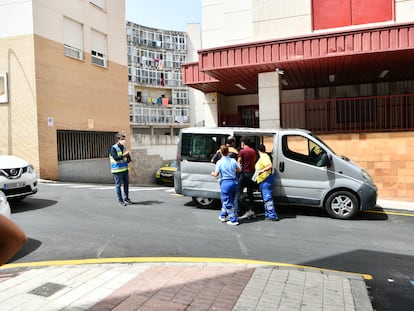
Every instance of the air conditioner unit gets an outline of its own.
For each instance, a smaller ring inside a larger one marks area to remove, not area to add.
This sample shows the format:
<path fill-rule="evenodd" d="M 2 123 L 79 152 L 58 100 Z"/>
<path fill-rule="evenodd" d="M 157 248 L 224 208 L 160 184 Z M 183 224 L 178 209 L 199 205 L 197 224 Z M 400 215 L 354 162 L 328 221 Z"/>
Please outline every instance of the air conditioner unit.
<path fill-rule="evenodd" d="M 81 60 L 83 60 L 83 55 L 82 50 L 72 47 L 68 45 L 64 45 L 64 55 Z"/>
<path fill-rule="evenodd" d="M 0 72 L 0 103 L 8 103 L 8 77 L 6 72 L 2 72 L 1 74 Z"/>

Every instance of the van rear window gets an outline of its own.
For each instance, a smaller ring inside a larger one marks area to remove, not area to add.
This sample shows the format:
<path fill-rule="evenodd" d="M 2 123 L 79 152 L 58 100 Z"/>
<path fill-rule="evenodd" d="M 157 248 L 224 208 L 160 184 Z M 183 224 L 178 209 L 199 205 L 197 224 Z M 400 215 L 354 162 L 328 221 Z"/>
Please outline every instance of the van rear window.
<path fill-rule="evenodd" d="M 225 144 L 225 141 L 228 135 L 214 134 L 205 134 L 183 133 L 181 140 L 181 159 L 189 161 L 206 162 L 210 162 L 212 158 L 217 151 L 220 147 L 220 145 Z"/>

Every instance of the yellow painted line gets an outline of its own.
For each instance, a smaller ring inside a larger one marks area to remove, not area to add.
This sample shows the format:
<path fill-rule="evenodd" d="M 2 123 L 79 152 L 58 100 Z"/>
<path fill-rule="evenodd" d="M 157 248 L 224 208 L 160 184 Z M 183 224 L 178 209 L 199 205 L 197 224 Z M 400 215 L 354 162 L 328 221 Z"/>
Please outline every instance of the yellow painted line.
<path fill-rule="evenodd" d="M 120 258 L 102 258 L 90 259 L 68 260 L 44 261 L 24 263 L 14 263 L 3 265 L 0 269 L 28 267 L 57 266 L 91 264 L 116 263 L 157 263 L 161 262 L 166 263 L 170 262 L 181 263 L 225 263 L 234 264 L 257 265 L 261 265 L 285 267 L 315 270 L 323 272 L 338 272 L 351 275 L 357 275 L 367 280 L 371 280 L 373 277 L 369 274 L 364 274 L 331 269 L 327 269 L 310 266 L 283 263 L 266 261 L 242 259 L 226 258 L 209 258 L 187 257 L 124 257 Z"/>
<path fill-rule="evenodd" d="M 408 213 L 396 212 L 384 211 L 370 210 L 366 210 L 365 213 L 371 213 L 392 215 L 405 216 L 410 217 L 414 217 L 414 213 Z"/>

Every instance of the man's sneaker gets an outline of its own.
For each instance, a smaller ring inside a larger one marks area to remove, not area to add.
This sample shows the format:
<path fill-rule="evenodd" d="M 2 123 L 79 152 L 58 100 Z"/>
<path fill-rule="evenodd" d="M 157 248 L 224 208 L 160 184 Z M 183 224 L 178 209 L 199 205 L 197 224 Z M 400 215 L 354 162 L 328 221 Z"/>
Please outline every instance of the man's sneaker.
<path fill-rule="evenodd" d="M 229 225 L 235 226 L 239 225 L 239 222 L 237 221 L 231 222 L 233 221 L 228 220 L 230 221 L 225 222 Z"/>
<path fill-rule="evenodd" d="M 124 203 L 127 204 L 132 204 L 132 201 L 128 198 L 124 200 Z"/>
<path fill-rule="evenodd" d="M 228 221 L 228 217 L 227 216 L 223 217 L 224 216 L 219 216 L 219 220 L 222 222 L 224 222 Z"/>
<path fill-rule="evenodd" d="M 127 204 L 126 203 L 122 201 L 122 203 L 120 200 L 119 204 L 121 207 L 125 207 Z"/>
<path fill-rule="evenodd" d="M 247 219 L 254 218 L 256 217 L 255 213 L 251 210 L 248 210 L 245 214 L 238 218 L 241 219 Z"/>

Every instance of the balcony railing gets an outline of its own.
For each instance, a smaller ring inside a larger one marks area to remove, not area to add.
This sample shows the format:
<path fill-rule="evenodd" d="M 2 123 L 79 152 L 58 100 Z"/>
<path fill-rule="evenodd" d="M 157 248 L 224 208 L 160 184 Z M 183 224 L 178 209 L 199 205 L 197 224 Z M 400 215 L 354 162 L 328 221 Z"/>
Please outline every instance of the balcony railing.
<path fill-rule="evenodd" d="M 300 102 L 284 103 L 281 104 L 281 126 L 284 128 L 305 128 L 317 133 L 371 132 L 390 131 L 399 131 L 414 130 L 414 94 L 399 95 L 360 97 L 323 100 L 313 100 Z"/>
<path fill-rule="evenodd" d="M 172 106 L 162 107 L 149 107 L 148 105 L 136 103 L 130 103 L 130 121 L 132 124 L 145 125 L 189 125 L 190 120 L 189 117 L 189 107 Z"/>

